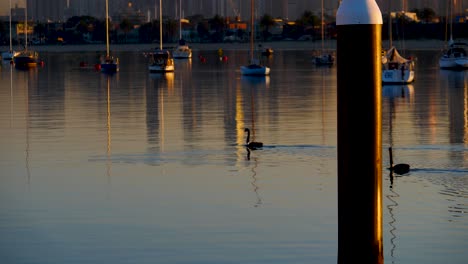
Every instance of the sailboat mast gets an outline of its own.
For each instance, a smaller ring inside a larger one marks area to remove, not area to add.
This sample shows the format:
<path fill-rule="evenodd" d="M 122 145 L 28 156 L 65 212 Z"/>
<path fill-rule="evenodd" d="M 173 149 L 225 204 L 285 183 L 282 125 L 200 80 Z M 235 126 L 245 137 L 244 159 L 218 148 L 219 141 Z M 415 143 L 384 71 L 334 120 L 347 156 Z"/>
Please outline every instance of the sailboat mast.
<path fill-rule="evenodd" d="M 182 39 L 182 15 L 181 10 L 182 12 L 181 5 L 181 0 L 179 0 L 179 40 Z"/>
<path fill-rule="evenodd" d="M 160 16 L 159 14 L 160 28 L 160 50 L 162 50 L 162 38 L 163 40 L 162 35 L 162 0 L 160 0 L 159 3 L 159 10 Z"/>
<path fill-rule="evenodd" d="M 28 38 L 27 29 L 28 29 L 27 24 L 27 0 L 25 2 L 25 21 L 24 25 L 25 41 L 25 51 L 27 51 Z"/>
<path fill-rule="evenodd" d="M 450 11 L 450 40 L 452 43 L 453 39 L 453 18 L 452 20 L 453 12 L 453 0 L 451 0 L 449 1 Z"/>
<path fill-rule="evenodd" d="M 11 8 L 11 0 L 9 2 L 9 15 L 10 13 L 9 18 L 9 34 L 10 40 L 9 38 L 10 44 L 9 42 L 10 46 L 10 52 L 12 52 L 13 51 L 12 46 L 12 20 L 11 15 L 12 17 Z"/>
<path fill-rule="evenodd" d="M 324 46 L 324 9 L 323 0 L 321 2 L 321 37 L 322 41 L 321 42 L 322 48 L 322 52 L 323 54 Z"/>
<path fill-rule="evenodd" d="M 389 1 L 388 4 L 388 24 L 389 40 L 389 49 L 393 46 L 392 39 L 393 38 L 392 35 L 392 27 L 391 10 L 391 1 Z"/>
<path fill-rule="evenodd" d="M 105 4 L 106 14 L 106 54 L 108 58 L 110 54 L 109 47 L 109 24 L 108 7 L 108 0 L 106 0 L 106 6 Z"/>
<path fill-rule="evenodd" d="M 253 53 L 254 49 L 254 13 L 255 12 L 254 7 L 254 0 L 251 0 L 251 20 L 250 18 L 251 26 L 251 30 L 250 47 L 250 59 L 251 63 L 253 63 L 254 57 Z"/>

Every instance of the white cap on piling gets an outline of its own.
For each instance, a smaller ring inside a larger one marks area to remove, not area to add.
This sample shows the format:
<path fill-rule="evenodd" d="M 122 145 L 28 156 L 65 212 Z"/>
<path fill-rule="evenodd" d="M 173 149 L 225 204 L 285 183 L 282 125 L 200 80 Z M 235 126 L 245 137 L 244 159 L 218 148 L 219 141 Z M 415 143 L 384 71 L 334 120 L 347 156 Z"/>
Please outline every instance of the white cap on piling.
<path fill-rule="evenodd" d="M 337 25 L 347 25 L 370 24 L 383 24 L 382 14 L 375 0 L 342 0 L 342 1 L 337 11 L 336 22 Z"/>

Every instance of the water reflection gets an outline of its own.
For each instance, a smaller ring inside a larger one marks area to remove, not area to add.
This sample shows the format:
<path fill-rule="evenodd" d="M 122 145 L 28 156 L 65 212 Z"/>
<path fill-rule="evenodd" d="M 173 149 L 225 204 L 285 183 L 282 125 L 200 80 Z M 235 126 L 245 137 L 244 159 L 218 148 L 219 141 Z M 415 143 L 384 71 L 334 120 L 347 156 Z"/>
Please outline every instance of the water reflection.
<path fill-rule="evenodd" d="M 262 205 L 263 202 L 259 192 L 260 188 L 259 184 L 258 183 L 257 172 L 256 172 L 258 165 L 258 159 L 259 158 L 255 157 L 253 159 L 253 164 L 251 168 L 252 175 L 251 176 L 252 179 L 251 184 L 256 197 L 256 201 L 254 205 L 254 207 L 258 207 Z M 248 160 L 250 160 L 250 150 L 247 148 L 246 147 Z"/>
<path fill-rule="evenodd" d="M 113 77 L 90 71 L 77 71 L 75 63 L 66 63 L 77 55 L 49 54 L 47 67 L 34 71 L 16 71 L 2 66 L 0 89 L 0 114 L 2 187 L 0 239 L 12 259 L 23 258 L 25 262 L 45 261 L 40 253 L 55 245 L 69 249 L 83 244 L 84 256 L 94 256 L 93 248 L 102 247 L 102 261 L 117 264 L 131 252 L 114 248 L 161 248 L 169 253 L 165 262 L 209 262 L 215 251 L 225 260 L 238 263 L 269 261 L 264 256 L 272 256 L 273 262 L 336 263 L 336 68 L 314 68 L 302 52 L 280 51 L 271 57 L 272 70 L 279 73 L 267 78 L 251 79 L 239 76 L 236 62 L 244 62 L 246 55 L 238 51 L 228 51 L 230 63 L 177 61 L 177 71 L 169 75 L 149 75 L 145 63 L 131 52 L 120 58 L 134 60 Z M 468 164 L 466 141 L 467 92 L 466 73 L 446 72 L 421 64 L 418 81 L 408 86 L 382 87 L 383 149 L 394 145 L 395 156 L 417 168 L 407 177 L 385 174 L 385 183 L 391 186 L 382 191 L 385 203 L 384 236 L 389 239 L 384 245 L 386 260 L 397 263 L 428 263 L 466 259 L 467 198 L 466 179 Z M 261 151 L 251 151 L 245 148 L 244 127 L 255 128 L 256 136 L 270 146 Z M 427 234 L 435 234 L 431 244 L 441 251 L 440 257 L 418 251 L 427 240 Z M 136 262 L 146 262 L 157 257 L 155 251 L 135 251 Z M 247 259 L 226 249 L 225 244 L 249 253 Z M 113 188 L 103 187 L 104 173 L 113 179 Z M 65 249 L 57 262 L 66 262 L 73 254 Z M 180 254 L 197 247 L 208 254 Z M 7 243 L 12 236 L 22 249 Z M 30 189 L 24 188 L 31 173 L 33 178 Z M 121 227 L 125 234 L 115 233 L 115 226 Z M 47 232 L 51 236 L 33 236 L 38 233 Z M 165 172 L 154 169 L 162 163 Z"/>
<path fill-rule="evenodd" d="M 382 96 L 388 98 L 399 98 L 397 97 L 404 98 L 408 98 L 408 101 L 413 101 L 412 98 L 414 94 L 414 88 L 413 84 L 406 84 L 402 85 L 383 85 L 382 87 L 383 91 Z"/>
<path fill-rule="evenodd" d="M 441 80 L 441 85 L 448 87 L 447 91 L 448 107 L 450 127 L 450 139 L 451 143 L 468 143 L 468 71 L 460 71 L 440 70 Z"/>
<path fill-rule="evenodd" d="M 242 75 L 241 78 L 242 82 L 247 86 L 245 87 L 256 88 L 264 88 L 268 89 L 270 84 L 270 76 L 256 76 Z"/>
<path fill-rule="evenodd" d="M 107 112 L 107 120 L 106 124 L 107 130 L 107 142 L 106 155 L 107 159 L 106 166 L 106 173 L 109 178 L 111 175 L 111 95 L 110 90 L 111 92 L 110 83 L 110 76 L 107 76 L 106 78 L 107 98 L 106 103 L 107 101 L 107 108 L 106 106 Z"/>
<path fill-rule="evenodd" d="M 394 178 L 393 173 L 393 171 L 390 171 L 389 175 L 390 181 L 390 187 L 386 195 L 387 200 L 388 198 L 387 206 L 388 214 L 390 218 L 388 222 L 389 227 L 390 240 L 389 240 L 391 245 L 390 250 L 390 254 L 392 263 L 395 263 L 395 259 L 396 255 L 395 255 L 397 244 L 396 245 L 397 235 L 397 227 L 396 222 L 397 222 L 394 211 L 398 206 L 399 205 L 397 201 L 398 200 L 400 196 L 395 190 L 393 183 Z"/>

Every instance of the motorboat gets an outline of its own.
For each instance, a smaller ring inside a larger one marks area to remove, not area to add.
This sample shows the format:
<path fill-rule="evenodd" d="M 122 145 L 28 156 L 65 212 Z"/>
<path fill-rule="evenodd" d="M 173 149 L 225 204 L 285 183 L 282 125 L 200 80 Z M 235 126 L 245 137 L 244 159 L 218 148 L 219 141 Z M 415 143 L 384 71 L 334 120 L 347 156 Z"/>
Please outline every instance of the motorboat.
<path fill-rule="evenodd" d="M 168 50 L 158 49 L 153 52 L 146 54 L 150 57 L 149 71 L 152 73 L 174 72 L 174 62 L 170 52 Z"/>
<path fill-rule="evenodd" d="M 382 59 L 382 82 L 389 84 L 406 84 L 414 82 L 415 76 L 414 69 L 415 65 L 415 61 L 412 59 L 407 59 L 401 56 L 395 47 L 391 47 L 388 51 L 383 54 Z"/>

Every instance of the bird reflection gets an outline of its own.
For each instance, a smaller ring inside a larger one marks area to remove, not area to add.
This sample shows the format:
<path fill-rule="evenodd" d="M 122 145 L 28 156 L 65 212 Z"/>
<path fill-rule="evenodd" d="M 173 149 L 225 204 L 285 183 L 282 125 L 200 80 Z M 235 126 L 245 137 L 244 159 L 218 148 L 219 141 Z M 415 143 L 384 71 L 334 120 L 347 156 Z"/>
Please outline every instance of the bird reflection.
<path fill-rule="evenodd" d="M 392 263 L 394 263 L 394 259 L 395 255 L 394 255 L 396 248 L 396 244 L 395 242 L 397 237 L 396 235 L 396 231 L 397 231 L 395 223 L 396 223 L 396 217 L 395 219 L 394 209 L 398 206 L 398 202 L 395 200 L 400 197 L 398 193 L 394 191 L 393 184 L 393 171 L 390 171 L 390 183 L 389 194 L 385 197 L 390 201 L 387 207 L 390 218 L 390 220 L 388 223 L 390 227 L 389 232 L 391 237 L 390 238 L 390 242 L 391 246 L 390 251 L 390 255 L 392 258 Z"/>
<path fill-rule="evenodd" d="M 259 185 L 257 185 L 257 182 L 258 180 L 256 176 L 257 174 L 256 169 L 258 165 L 258 161 L 257 158 L 253 158 L 254 162 L 254 166 L 251 169 L 252 174 L 251 178 L 252 178 L 251 184 L 253 188 L 253 190 L 256 196 L 256 201 L 254 205 L 254 207 L 258 207 L 263 204 L 262 198 L 261 197 L 259 193 L 259 189 L 260 189 Z M 251 152 L 249 148 L 246 148 L 247 152 L 247 160 L 251 161 L 250 160 L 250 154 Z"/>

